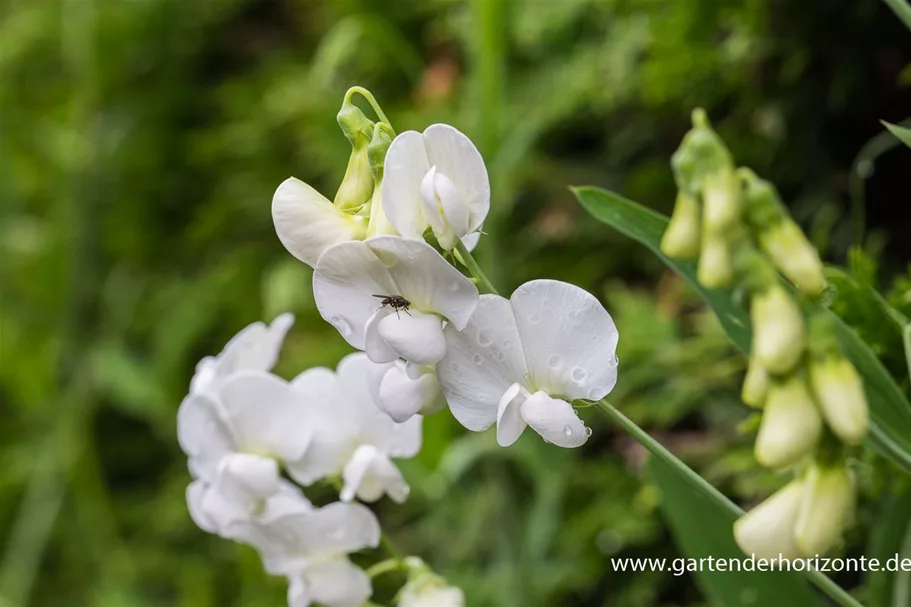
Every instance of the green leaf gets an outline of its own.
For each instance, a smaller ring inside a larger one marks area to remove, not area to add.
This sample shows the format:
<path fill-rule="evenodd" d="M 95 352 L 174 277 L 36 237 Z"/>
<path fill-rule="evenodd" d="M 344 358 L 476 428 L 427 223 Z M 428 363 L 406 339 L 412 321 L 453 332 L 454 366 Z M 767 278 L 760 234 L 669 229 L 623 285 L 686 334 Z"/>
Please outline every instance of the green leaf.
<path fill-rule="evenodd" d="M 687 558 L 686 564 L 699 564 L 699 559 L 737 559 L 742 563 L 747 563 L 731 532 L 736 516 L 732 513 L 721 509 L 704 495 L 697 492 L 670 466 L 657 458 L 650 458 L 647 472 L 661 491 L 661 508 L 668 522 L 677 544 Z M 712 604 L 727 607 L 765 605 L 780 607 L 811 607 L 821 605 L 820 599 L 805 579 L 791 572 L 772 571 L 708 571 L 704 566 L 702 571 L 694 571 L 695 580 Z"/>
<path fill-rule="evenodd" d="M 866 556 L 879 559 L 881 567 L 887 567 L 889 559 L 893 559 L 897 553 L 900 559 L 911 556 L 911 488 L 906 486 L 890 493 L 883 501 L 876 516 Z M 882 570 L 866 572 L 865 579 L 867 587 L 866 602 L 870 607 L 898 607 L 908 604 L 908 593 L 911 580 L 908 572 Z"/>
<path fill-rule="evenodd" d="M 695 262 L 668 258 L 660 250 L 660 239 L 668 222 L 667 218 L 616 194 L 595 187 L 581 187 L 572 189 L 580 203 L 595 217 L 650 248 L 672 269 L 693 285 L 716 315 L 732 342 L 745 353 L 749 353 L 750 329 L 745 311 L 734 304 L 730 291 L 706 289 L 697 283 Z M 911 405 L 905 397 L 900 388 L 870 348 L 855 332 L 836 316 L 832 314 L 842 348 L 864 379 L 864 384 L 871 415 L 871 429 L 867 443 L 911 474 Z M 817 310 L 822 309 L 814 304 L 809 304 Z"/>
<path fill-rule="evenodd" d="M 911 129 L 896 125 L 883 121 L 881 121 L 884 126 L 897 138 L 908 147 L 911 147 Z"/>

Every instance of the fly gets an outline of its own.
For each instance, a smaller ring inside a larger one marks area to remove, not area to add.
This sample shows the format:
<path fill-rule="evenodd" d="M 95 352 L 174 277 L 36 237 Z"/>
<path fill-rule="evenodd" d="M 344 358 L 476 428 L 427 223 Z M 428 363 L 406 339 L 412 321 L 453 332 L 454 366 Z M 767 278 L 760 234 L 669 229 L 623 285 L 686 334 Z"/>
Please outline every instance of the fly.
<path fill-rule="evenodd" d="M 375 294 L 372 296 L 381 299 L 381 307 L 391 306 L 395 311 L 398 318 L 400 319 L 399 312 L 403 311 L 410 316 L 409 310 L 411 305 L 410 301 L 400 295 L 381 295 Z"/>

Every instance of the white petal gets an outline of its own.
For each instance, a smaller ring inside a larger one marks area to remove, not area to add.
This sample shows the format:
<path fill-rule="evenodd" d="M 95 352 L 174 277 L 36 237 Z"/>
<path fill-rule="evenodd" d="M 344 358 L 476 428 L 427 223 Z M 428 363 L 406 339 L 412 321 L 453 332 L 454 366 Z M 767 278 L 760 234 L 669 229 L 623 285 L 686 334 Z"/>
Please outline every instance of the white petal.
<path fill-rule="evenodd" d="M 478 431 L 485 429 L 496 421 L 499 402 L 506 390 L 514 383 L 523 381 L 527 373 L 519 334 L 509 302 L 504 298 L 493 295 L 482 295 L 475 313 L 464 330 L 460 332 L 454 325 L 447 325 L 444 330 L 447 343 L 447 354 L 437 366 L 438 378 L 445 397 L 453 414 L 462 425 L 471 430 Z"/>
<path fill-rule="evenodd" d="M 330 560 L 316 561 L 305 568 L 303 573 L 307 588 L 311 595 L 314 602 L 327 607 L 361 607 L 372 593 L 371 581 L 364 571 L 354 565 L 346 558 L 337 558 Z"/>
<path fill-rule="evenodd" d="M 326 250 L 317 263 L 313 278 L 314 299 L 321 316 L 335 327 L 348 343 L 358 349 L 365 349 L 365 330 L 367 322 L 380 307 L 379 300 L 373 294 L 390 295 L 400 294 L 387 268 L 366 244 L 360 241 L 352 241 L 337 245 Z"/>
<path fill-rule="evenodd" d="M 455 185 L 470 210 L 469 232 L 477 230 L 484 221 L 488 213 L 490 204 L 490 186 L 486 167 L 480 153 L 468 137 L 449 125 L 435 123 L 422 132 L 429 165 L 436 165 L 439 172 L 447 176 Z"/>
<path fill-rule="evenodd" d="M 437 400 L 441 400 L 441 391 L 435 374 L 425 374 L 416 379 L 411 379 L 406 373 L 403 365 L 392 365 L 383 373 L 378 383 L 374 402 L 396 422 L 404 422 L 419 412 L 432 408 Z"/>
<path fill-rule="evenodd" d="M 407 131 L 398 135 L 390 146 L 385 157 L 382 187 L 382 197 L 384 210 L 389 221 L 402 236 L 421 239 L 427 226 L 422 210 L 420 187 L 421 181 L 430 168 L 421 134 L 414 131 Z"/>
<path fill-rule="evenodd" d="M 513 444 L 523 433 L 527 425 L 521 414 L 521 406 L 528 394 L 519 383 L 514 383 L 504 394 L 499 403 L 497 413 L 497 441 L 500 446 L 507 447 Z"/>
<path fill-rule="evenodd" d="M 289 576 L 289 585 L 287 594 L 288 604 L 289 607 L 309 607 L 312 603 L 312 598 L 306 583 L 302 574 Z"/>
<path fill-rule="evenodd" d="M 219 365 L 217 357 L 207 356 L 198 362 L 196 368 L 194 375 L 191 379 L 189 392 L 191 395 L 201 393 L 207 390 L 217 378 Z"/>
<path fill-rule="evenodd" d="M 340 473 L 350 453 L 357 429 L 351 423 L 358 418 L 356 410 L 345 394 L 334 371 L 324 368 L 312 368 L 297 376 L 292 382 L 292 386 L 301 396 L 307 407 L 312 413 L 313 436 L 310 445 L 301 459 L 287 464 L 289 474 L 298 482 L 304 485 L 309 485 L 323 478 Z"/>
<path fill-rule="evenodd" d="M 367 245 L 386 266 L 399 291 L 373 291 L 377 294 L 398 294 L 404 296 L 419 311 L 437 313 L 450 321 L 459 329 L 463 328 L 476 308 L 478 300 L 478 291 L 474 284 L 451 265 L 434 249 L 424 241 L 392 236 L 380 236 L 366 241 Z"/>
<path fill-rule="evenodd" d="M 572 400 L 583 398 L 593 400 L 601 399 L 612 390 L 617 380 L 617 366 L 616 349 L 618 341 L 618 332 L 613 320 L 596 298 L 581 288 L 562 282 L 550 280 L 534 280 L 523 285 L 514 292 L 510 300 L 522 341 L 531 381 L 535 388 Z"/>
<path fill-rule="evenodd" d="M 469 208 L 454 184 L 447 176 L 438 172 L 434 177 L 434 189 L 437 199 L 442 207 L 445 218 L 457 237 L 465 236 L 468 232 L 469 222 Z"/>
<path fill-rule="evenodd" d="M 332 245 L 343 242 L 365 238 L 366 219 L 348 214 L 338 210 L 332 203 L 308 185 L 295 178 L 288 178 L 276 190 L 272 204 L 272 214 L 276 232 L 283 245 L 298 259 L 311 266 L 315 266 L 321 254 Z"/>
<path fill-rule="evenodd" d="M 186 496 L 188 508 L 191 517 L 195 524 L 203 530 L 210 533 L 217 533 L 217 525 L 204 506 L 205 493 L 209 490 L 209 486 L 202 481 L 197 480 L 190 483 L 186 491 Z"/>
<path fill-rule="evenodd" d="M 415 310 L 407 313 L 391 314 L 384 317 L 379 323 L 378 329 L 379 333 L 392 350 L 397 353 L 396 358 L 400 357 L 419 364 L 435 364 L 445 356 L 446 350 L 446 342 L 444 337 L 441 318 L 433 314 L 426 314 Z M 389 362 L 381 359 L 375 362 Z"/>
<path fill-rule="evenodd" d="M 238 445 L 243 451 L 273 456 L 287 462 L 292 462 L 300 459 L 309 445 L 312 431 L 310 414 L 299 395 L 289 383 L 269 373 L 254 371 L 243 371 L 227 378 L 219 393 L 226 417 Z"/>
<path fill-rule="evenodd" d="M 553 398 L 543 391 L 539 391 L 524 401 L 521 406 L 521 413 L 526 422 L 547 441 L 559 446 L 570 448 L 579 447 L 587 441 L 588 431 L 572 406 L 564 400 Z"/>
<path fill-rule="evenodd" d="M 350 501 L 356 496 L 361 500 L 367 502 L 377 501 L 384 493 L 398 503 L 404 502 L 409 492 L 407 484 L 398 469 L 385 454 L 381 453 L 373 445 L 363 445 L 358 448 L 345 468 L 342 476 L 344 484 L 340 496 L 343 501 Z"/>
<path fill-rule="evenodd" d="M 380 321 L 395 312 L 391 308 L 383 307 L 379 309 L 369 318 L 365 327 L 365 337 L 364 350 L 370 360 L 377 364 L 390 363 L 398 359 L 399 355 L 396 350 L 390 346 L 379 332 Z"/>
<path fill-rule="evenodd" d="M 464 245 L 469 252 L 473 251 L 477 245 L 480 239 L 481 235 L 480 231 L 476 231 L 469 234 L 461 238 L 461 240 Z"/>
<path fill-rule="evenodd" d="M 277 493 L 280 487 L 280 477 L 278 464 L 274 459 L 257 455 L 242 453 L 227 455 L 221 462 L 220 471 L 219 487 L 229 499 L 243 501 L 252 499 L 263 500 Z"/>
<path fill-rule="evenodd" d="M 445 222 L 443 213 L 435 189 L 436 167 L 431 167 L 422 180 L 420 186 L 420 190 L 422 202 L 422 211 L 427 222 L 435 234 L 441 234 L 445 229 Z"/>
<path fill-rule="evenodd" d="M 223 456 L 237 450 L 229 428 L 221 413 L 221 407 L 214 397 L 204 393 L 188 395 L 181 404 L 178 410 L 177 425 L 178 442 L 185 453 L 190 457 L 192 473 L 210 482 L 214 480 L 219 462 Z"/>
<path fill-rule="evenodd" d="M 736 521 L 734 525 L 734 536 L 739 547 L 748 555 L 754 555 L 758 558 L 775 559 L 780 555 L 787 559 L 799 557 L 799 551 L 796 545 L 794 532 L 803 491 L 803 484 L 798 480 L 794 480 Z"/>

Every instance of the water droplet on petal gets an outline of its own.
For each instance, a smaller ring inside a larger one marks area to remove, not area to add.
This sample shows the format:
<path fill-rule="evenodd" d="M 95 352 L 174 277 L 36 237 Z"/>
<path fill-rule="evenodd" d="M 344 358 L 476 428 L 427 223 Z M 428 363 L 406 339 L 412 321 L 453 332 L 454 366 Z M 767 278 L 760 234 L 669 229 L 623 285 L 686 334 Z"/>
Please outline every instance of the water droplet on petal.
<path fill-rule="evenodd" d="M 591 427 L 586 427 L 586 434 L 588 437 L 592 436 L 593 431 Z"/>
<path fill-rule="evenodd" d="M 410 486 L 407 485 L 402 488 L 402 492 L 404 496 L 408 496 L 409 495 L 411 491 Z"/>
<path fill-rule="evenodd" d="M 580 367 L 574 367 L 571 373 L 571 378 L 577 382 L 583 382 L 587 376 L 587 372 L 584 368 Z"/>
<path fill-rule="evenodd" d="M 456 282 L 452 282 L 449 286 L 449 290 L 452 292 L 456 292 L 460 289 L 461 285 L 460 283 Z"/>
<path fill-rule="evenodd" d="M 330 319 L 330 323 L 338 330 L 343 337 L 346 337 L 351 334 L 352 328 L 349 322 L 343 318 L 335 316 Z"/>
<path fill-rule="evenodd" d="M 486 347 L 491 346 L 492 342 L 487 336 L 482 333 L 478 333 L 477 340 L 478 345 L 482 347 Z"/>
<path fill-rule="evenodd" d="M 554 354 L 549 357 L 548 362 L 548 366 L 552 369 L 556 369 L 560 367 L 562 363 L 562 359 L 560 355 Z"/>
<path fill-rule="evenodd" d="M 472 359 L 476 365 L 481 365 L 483 362 L 483 357 L 479 354 L 475 354 Z"/>
<path fill-rule="evenodd" d="M 563 431 L 564 435 L 568 437 L 572 436 L 573 432 L 572 428 L 568 425 L 564 426 Z"/>

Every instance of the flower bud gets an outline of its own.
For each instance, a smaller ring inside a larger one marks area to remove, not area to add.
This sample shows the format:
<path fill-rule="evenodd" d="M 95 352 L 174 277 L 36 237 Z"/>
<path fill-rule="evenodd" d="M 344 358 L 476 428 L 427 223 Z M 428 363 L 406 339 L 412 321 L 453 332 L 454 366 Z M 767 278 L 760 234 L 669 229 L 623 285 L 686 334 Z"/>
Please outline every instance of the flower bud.
<path fill-rule="evenodd" d="M 739 547 L 748 555 L 754 555 L 758 558 L 775 559 L 780 555 L 784 558 L 789 559 L 799 557 L 799 552 L 794 537 L 794 529 L 804 491 L 800 480 L 794 480 L 785 486 L 734 523 L 734 536 Z"/>
<path fill-rule="evenodd" d="M 734 276 L 731 247 L 729 243 L 724 236 L 713 234 L 705 234 L 702 243 L 698 265 L 697 277 L 700 283 L 709 288 L 724 288 L 730 286 Z"/>
<path fill-rule="evenodd" d="M 804 293 L 813 296 L 819 295 L 825 288 L 826 282 L 822 272 L 822 264 L 817 252 L 794 221 L 788 217 L 759 233 L 759 242 L 761 247 L 785 276 Z"/>
<path fill-rule="evenodd" d="M 339 210 L 347 212 L 356 212 L 371 200 L 374 190 L 375 182 L 370 168 L 368 156 L 368 146 L 366 142 L 360 142 L 353 147 L 344 177 L 334 199 L 334 204 Z"/>
<path fill-rule="evenodd" d="M 855 493 L 851 477 L 843 464 L 828 466 L 815 463 L 808 471 L 803 482 L 804 488 L 798 515 L 794 529 L 796 545 L 803 556 L 808 557 L 827 552 L 839 541 L 853 511 Z"/>
<path fill-rule="evenodd" d="M 821 434 L 822 421 L 806 385 L 804 378 L 799 374 L 793 374 L 783 380 L 773 380 L 769 387 L 761 423 L 754 450 L 757 461 L 765 467 L 776 468 L 792 464 L 815 449 Z"/>
<path fill-rule="evenodd" d="M 667 228 L 662 236 L 661 245 L 661 250 L 667 255 L 674 258 L 695 258 L 699 255 L 700 241 L 700 211 L 699 204 L 696 198 L 683 192 L 678 192 L 674 210 Z"/>
<path fill-rule="evenodd" d="M 693 127 L 684 137 L 679 148 L 672 156 L 671 163 L 679 190 L 695 195 L 703 190 L 704 183 L 709 175 L 733 168 L 733 159 L 721 139 L 712 128 L 703 109 L 695 109 L 692 117 Z"/>
<path fill-rule="evenodd" d="M 409 570 L 408 580 L 399 595 L 397 607 L 464 607 L 465 601 L 463 592 L 458 588 L 448 585 L 444 579 L 432 572 L 422 560 L 416 557 L 409 557 L 405 559 L 405 563 Z"/>
<path fill-rule="evenodd" d="M 706 232 L 710 232 L 721 235 L 736 227 L 740 221 L 742 209 L 742 200 L 740 183 L 732 167 L 724 166 L 723 168 L 707 175 L 702 185 L 702 196 L 704 213 L 703 226 Z"/>
<path fill-rule="evenodd" d="M 742 388 L 741 398 L 743 402 L 748 405 L 755 408 L 761 408 L 765 401 L 769 386 L 769 377 L 767 371 L 751 356 Z"/>
<path fill-rule="evenodd" d="M 751 301 L 751 314 L 753 333 L 752 354 L 756 361 L 769 372 L 775 374 L 784 374 L 793 369 L 804 352 L 806 341 L 806 334 L 803 316 L 797 304 L 786 290 L 780 284 L 775 284 L 753 295 Z"/>
<path fill-rule="evenodd" d="M 869 413 L 862 381 L 853 364 L 842 356 L 838 355 L 819 360 L 811 360 L 809 367 L 809 376 L 812 388 L 823 415 L 828 425 L 841 440 L 850 444 L 860 444 L 867 434 L 869 423 Z"/>

